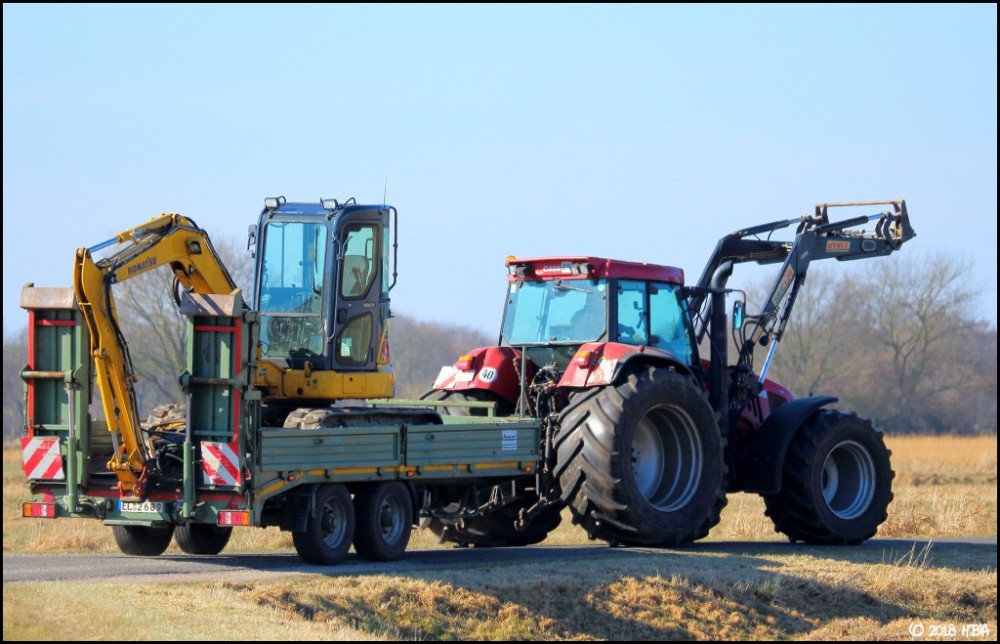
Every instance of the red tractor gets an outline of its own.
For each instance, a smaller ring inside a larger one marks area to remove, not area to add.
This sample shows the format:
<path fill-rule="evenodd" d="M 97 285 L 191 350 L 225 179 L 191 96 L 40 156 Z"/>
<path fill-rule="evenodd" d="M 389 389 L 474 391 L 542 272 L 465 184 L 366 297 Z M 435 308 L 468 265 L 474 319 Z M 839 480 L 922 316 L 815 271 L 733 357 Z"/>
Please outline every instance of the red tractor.
<path fill-rule="evenodd" d="M 718 522 L 729 491 L 761 493 L 776 529 L 793 541 L 826 544 L 855 544 L 871 537 L 887 516 L 893 473 L 882 435 L 865 418 L 827 408 L 838 399 L 826 396 L 796 397 L 765 376 L 811 262 L 832 257 L 842 261 L 889 255 L 914 236 L 903 201 L 817 205 L 814 214 L 739 230 L 721 239 L 696 285 L 686 287 L 682 269 L 592 257 L 508 258 L 508 289 L 499 345 L 472 350 L 442 372 L 424 399 L 439 401 L 447 415 L 525 415 L 540 420 L 541 466 L 535 475 L 507 484 L 456 495 L 448 513 L 431 519 L 430 526 L 444 541 L 483 546 L 522 545 L 539 542 L 558 524 L 562 507 L 570 506 L 573 517 L 592 537 L 623 545 L 678 546 L 705 537 Z M 741 293 L 725 286 L 736 263 L 782 264 L 760 312 L 749 316 L 744 300 L 736 298 L 729 324 L 726 295 Z M 890 210 L 830 223 L 831 207 L 889 205 Z M 774 232 L 796 225 L 792 241 L 773 241 Z M 768 347 L 761 369 L 754 370 L 756 348 Z M 735 361 L 728 360 L 730 333 L 736 339 Z M 873 231 L 856 229 L 874 221 Z"/>

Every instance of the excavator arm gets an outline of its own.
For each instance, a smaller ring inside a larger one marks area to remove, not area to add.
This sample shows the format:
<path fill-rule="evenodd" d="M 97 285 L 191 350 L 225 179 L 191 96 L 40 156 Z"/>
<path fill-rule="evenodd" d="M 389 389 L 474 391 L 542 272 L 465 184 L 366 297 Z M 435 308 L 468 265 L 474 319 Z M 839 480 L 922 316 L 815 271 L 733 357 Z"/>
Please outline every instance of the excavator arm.
<path fill-rule="evenodd" d="M 169 267 L 175 275 L 176 284 L 194 292 L 209 294 L 229 294 L 238 288 L 214 248 L 206 232 L 189 219 L 177 214 L 163 214 L 139 226 L 117 234 L 112 238 L 93 247 L 77 249 L 74 266 L 73 285 L 78 304 L 88 327 L 97 383 L 114 449 L 108 468 L 117 474 L 123 497 L 142 500 L 148 492 L 149 463 L 152 457 L 149 446 L 142 436 L 134 385 L 137 379 L 130 357 L 127 343 L 121 330 L 112 290 L 115 284 L 163 267 Z M 102 249 L 116 245 L 122 246 L 109 256 L 95 261 L 93 254 Z"/>

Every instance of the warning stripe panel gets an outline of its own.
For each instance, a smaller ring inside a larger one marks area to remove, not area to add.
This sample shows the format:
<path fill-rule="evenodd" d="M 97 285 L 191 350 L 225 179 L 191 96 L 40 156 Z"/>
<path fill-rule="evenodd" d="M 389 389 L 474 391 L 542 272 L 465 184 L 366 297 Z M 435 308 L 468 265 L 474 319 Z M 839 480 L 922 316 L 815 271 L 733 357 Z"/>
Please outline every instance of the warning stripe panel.
<path fill-rule="evenodd" d="M 202 461 L 203 483 L 210 485 L 236 486 L 241 484 L 241 479 L 239 466 L 238 447 L 236 443 L 206 442 L 201 442 L 202 450 Z"/>
<path fill-rule="evenodd" d="M 66 478 L 63 466 L 63 461 L 60 450 L 60 439 L 56 437 L 22 437 L 22 460 L 23 468 L 26 478 L 34 480 L 62 480 Z"/>

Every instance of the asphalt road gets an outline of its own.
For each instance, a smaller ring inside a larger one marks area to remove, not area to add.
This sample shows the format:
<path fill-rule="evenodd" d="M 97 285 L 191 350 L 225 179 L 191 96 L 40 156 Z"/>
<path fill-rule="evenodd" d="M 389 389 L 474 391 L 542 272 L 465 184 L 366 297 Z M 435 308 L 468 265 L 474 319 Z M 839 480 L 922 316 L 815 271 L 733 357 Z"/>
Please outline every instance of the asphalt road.
<path fill-rule="evenodd" d="M 582 566 L 588 561 L 624 560 L 638 556 L 658 556 L 666 559 L 677 554 L 718 553 L 740 555 L 809 554 L 837 559 L 853 559 L 863 553 L 876 560 L 891 561 L 914 549 L 918 552 L 927 545 L 928 540 L 874 539 L 853 547 L 814 547 L 777 542 L 714 542 L 702 543 L 676 550 L 645 548 L 611 548 L 602 544 L 583 546 L 537 546 L 522 548 L 449 548 L 409 551 L 397 562 L 375 563 L 362 560 L 352 553 L 337 566 L 323 567 L 303 563 L 294 553 L 224 554 L 212 557 L 169 555 L 147 558 L 108 554 L 3 554 L 3 584 L 36 581 L 106 581 L 126 579 L 130 582 L 165 583 L 213 580 L 240 581 L 260 581 L 267 578 L 300 574 L 323 574 L 329 576 L 343 576 L 365 574 L 404 574 L 412 572 L 461 569 L 473 566 L 510 565 L 535 561 L 580 561 Z M 974 551 L 984 559 L 983 565 L 997 569 L 997 539 L 933 539 L 932 551 L 959 549 Z"/>

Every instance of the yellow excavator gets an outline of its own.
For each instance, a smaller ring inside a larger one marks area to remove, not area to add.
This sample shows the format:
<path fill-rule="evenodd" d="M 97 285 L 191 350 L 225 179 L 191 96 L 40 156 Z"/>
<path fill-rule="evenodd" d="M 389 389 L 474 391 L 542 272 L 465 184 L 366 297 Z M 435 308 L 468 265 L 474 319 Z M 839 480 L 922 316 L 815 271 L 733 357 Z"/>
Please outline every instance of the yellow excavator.
<path fill-rule="evenodd" d="M 352 198 L 343 204 L 328 198 L 316 203 L 290 203 L 281 197 L 267 199 L 256 226 L 251 226 L 248 246 L 254 251 L 255 271 L 251 306 L 259 317 L 260 331 L 252 382 L 261 393 L 263 422 L 269 426 L 295 426 L 306 418 L 315 423 L 317 414 L 326 414 L 331 402 L 346 399 L 387 398 L 393 395 L 394 375 L 388 360 L 388 291 L 395 285 L 396 213 L 394 207 L 358 205 Z M 177 214 L 163 214 L 94 246 L 76 250 L 73 283 L 76 300 L 88 327 L 97 383 L 114 451 L 107 468 L 117 475 L 123 499 L 146 499 L 155 478 L 156 445 L 144 435 L 135 392 L 136 377 L 112 292 L 115 284 L 167 266 L 175 275 L 175 298 L 179 304 L 181 289 L 198 294 L 242 295 L 205 231 L 188 218 Z M 113 246 L 111 254 L 96 260 L 94 254 Z"/>

